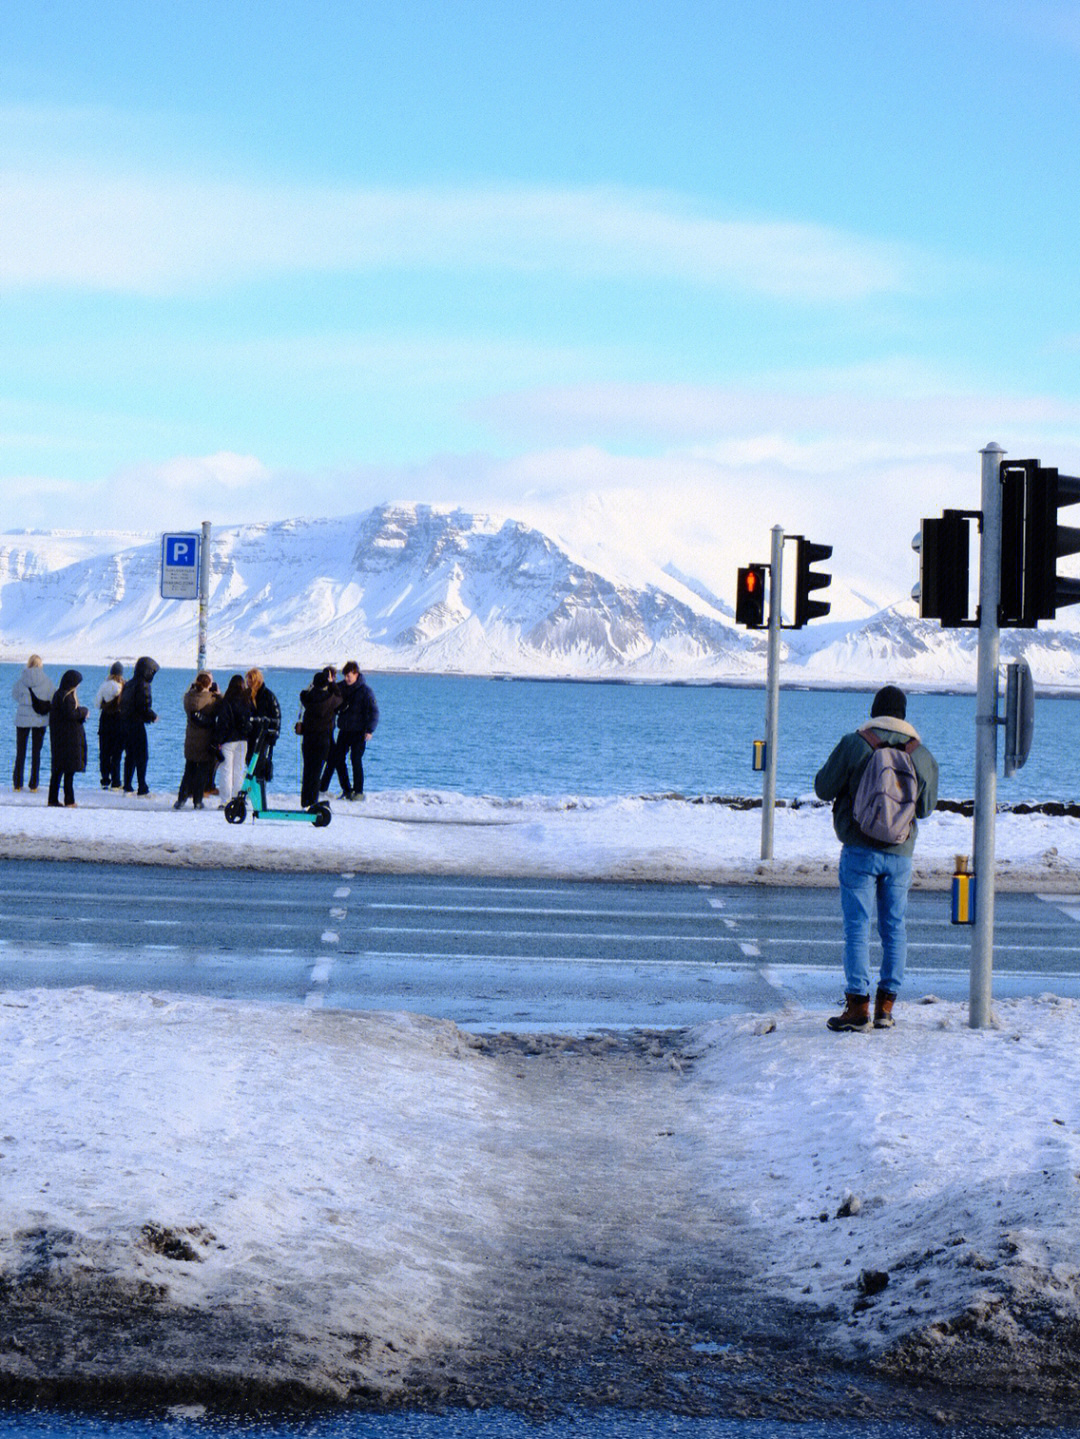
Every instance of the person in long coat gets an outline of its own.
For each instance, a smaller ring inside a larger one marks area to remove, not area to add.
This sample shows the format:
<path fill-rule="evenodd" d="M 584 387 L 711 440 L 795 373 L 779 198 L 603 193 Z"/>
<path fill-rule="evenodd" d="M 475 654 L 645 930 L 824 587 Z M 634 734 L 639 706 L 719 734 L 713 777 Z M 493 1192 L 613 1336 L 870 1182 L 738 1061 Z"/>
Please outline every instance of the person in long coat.
<path fill-rule="evenodd" d="M 275 693 L 266 686 L 263 672 L 257 668 L 252 668 L 245 675 L 246 688 L 252 706 L 254 719 L 247 741 L 245 763 L 249 763 L 259 741 L 263 740 L 262 765 L 259 777 L 266 783 L 273 778 L 273 749 L 280 734 L 282 717 L 280 703 Z"/>
<path fill-rule="evenodd" d="M 120 711 L 124 724 L 124 740 L 123 791 L 129 794 L 133 792 L 132 780 L 137 777 L 139 796 L 150 795 L 146 774 L 148 759 L 147 725 L 157 722 L 157 715 L 152 706 L 152 681 L 159 668 L 157 662 L 147 655 L 137 658 L 132 680 L 125 685 L 120 697 Z"/>
<path fill-rule="evenodd" d="M 77 670 L 72 669 L 65 672 L 51 700 L 48 720 L 50 735 L 51 769 L 48 799 L 49 806 L 58 807 L 60 786 L 63 781 L 65 807 L 75 807 L 73 774 L 85 771 L 87 766 L 87 747 L 84 727 L 88 709 L 78 703 L 77 688 L 83 677 Z"/>
<path fill-rule="evenodd" d="M 200 672 L 183 696 L 183 706 L 187 719 L 183 749 L 185 765 L 174 809 L 180 810 L 189 796 L 192 800 L 194 809 L 202 809 L 215 755 L 214 714 L 221 697 L 212 692 L 212 675 L 207 672 Z"/>
<path fill-rule="evenodd" d="M 27 749 L 31 751 L 29 785 L 30 791 L 36 791 L 39 785 L 41 753 L 49 720 L 49 707 L 55 688 L 53 680 L 44 672 L 40 655 L 31 654 L 25 668 L 13 686 L 12 697 L 15 702 L 16 745 L 12 784 L 16 792 L 23 787 Z"/>
<path fill-rule="evenodd" d="M 332 686 L 327 671 L 323 670 L 314 675 L 311 686 L 301 692 L 299 697 L 302 710 L 302 765 L 301 806 L 307 810 L 318 801 L 320 778 L 330 753 L 334 716 L 341 704 L 341 697 Z"/>

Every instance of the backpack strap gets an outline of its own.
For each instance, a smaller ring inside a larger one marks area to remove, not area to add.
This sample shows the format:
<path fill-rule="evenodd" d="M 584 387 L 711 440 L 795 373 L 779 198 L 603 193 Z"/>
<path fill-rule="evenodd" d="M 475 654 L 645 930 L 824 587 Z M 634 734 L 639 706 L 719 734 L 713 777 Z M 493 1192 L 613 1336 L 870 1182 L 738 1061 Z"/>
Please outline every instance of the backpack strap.
<path fill-rule="evenodd" d="M 882 739 L 872 727 L 866 727 L 858 731 L 859 735 L 866 741 L 873 751 L 886 746 L 887 742 Z M 918 737 L 913 737 L 902 745 L 892 747 L 900 749 L 906 754 L 911 755 L 921 742 Z"/>

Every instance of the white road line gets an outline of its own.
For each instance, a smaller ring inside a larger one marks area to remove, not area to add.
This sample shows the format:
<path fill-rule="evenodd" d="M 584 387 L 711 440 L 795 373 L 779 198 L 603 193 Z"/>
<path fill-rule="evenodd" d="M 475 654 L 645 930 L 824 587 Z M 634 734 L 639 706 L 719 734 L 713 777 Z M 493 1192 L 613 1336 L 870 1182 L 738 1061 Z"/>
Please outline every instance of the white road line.
<path fill-rule="evenodd" d="M 332 919 L 341 920 L 347 918 L 348 911 L 346 908 L 336 907 L 330 909 L 329 914 Z"/>
<path fill-rule="evenodd" d="M 709 974 L 728 974 L 744 977 L 749 967 L 737 962 L 696 961 L 689 959 L 666 959 L 627 961 L 601 956 L 508 955 L 471 952 L 412 951 L 405 953 L 380 950 L 365 950 L 348 956 L 349 960 L 396 963 L 431 962 L 444 963 L 449 961 L 465 963 L 490 964 L 505 968 L 517 965 L 534 969 L 540 966 L 592 966 L 598 968 L 618 967 L 628 972 L 645 974 L 659 969 L 690 972 L 705 971 Z M 825 972 L 826 967 L 822 965 L 821 970 L 812 972 Z"/>
<path fill-rule="evenodd" d="M 757 943 L 752 941 L 739 941 L 739 947 L 743 954 L 749 957 L 760 957 L 761 951 Z"/>
<path fill-rule="evenodd" d="M 586 939 L 608 942 L 633 943 L 689 943 L 707 945 L 732 943 L 728 935 L 686 935 L 572 932 L 560 932 L 560 938 L 571 939 Z M 440 934 L 515 939 L 536 937 L 536 930 L 524 930 L 441 928 L 433 925 L 423 926 L 368 926 L 365 931 L 370 934 L 415 934 L 419 935 Z"/>
<path fill-rule="evenodd" d="M 709 924 L 709 917 L 696 910 L 636 910 L 629 907 L 615 910 L 588 908 L 501 906 L 477 904 L 471 905 L 433 905 L 422 903 L 388 902 L 370 902 L 364 906 L 365 910 L 428 914 L 455 915 L 461 914 L 504 915 L 545 918 L 562 917 L 628 920 L 677 920 L 702 924 Z"/>
<path fill-rule="evenodd" d="M 304 1001 L 305 1008 L 319 1008 L 323 1007 L 324 1001 L 324 996 L 320 991 L 307 994 Z"/>
<path fill-rule="evenodd" d="M 315 965 L 312 969 L 309 979 L 309 983 L 325 985 L 328 983 L 332 966 L 330 962 L 322 962 Z"/>
<path fill-rule="evenodd" d="M 322 943 L 329 944 L 337 944 L 339 941 L 339 935 L 336 931 L 327 930 L 322 933 L 320 937 Z"/>
<path fill-rule="evenodd" d="M 348 886 L 342 886 L 334 891 L 333 898 L 338 899 L 348 898 L 351 893 L 351 888 Z"/>

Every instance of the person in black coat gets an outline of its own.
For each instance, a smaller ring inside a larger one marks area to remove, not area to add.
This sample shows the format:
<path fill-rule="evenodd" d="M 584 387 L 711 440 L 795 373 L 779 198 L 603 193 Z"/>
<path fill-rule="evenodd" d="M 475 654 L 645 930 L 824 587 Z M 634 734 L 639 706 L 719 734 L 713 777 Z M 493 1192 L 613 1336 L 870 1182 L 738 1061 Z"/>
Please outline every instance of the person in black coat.
<path fill-rule="evenodd" d="M 306 809 L 318 802 L 320 777 L 330 752 L 334 716 L 342 703 L 325 670 L 315 674 L 311 686 L 301 692 L 299 697 L 302 710 L 302 765 L 301 806 Z"/>
<path fill-rule="evenodd" d="M 78 704 L 77 687 L 84 677 L 76 670 L 72 669 L 65 672 L 50 702 L 49 723 L 51 762 L 48 806 L 59 807 L 59 789 L 63 781 L 65 807 L 75 807 L 73 774 L 85 771 L 87 766 L 87 748 L 84 725 L 89 709 Z"/>
<path fill-rule="evenodd" d="M 123 791 L 129 794 L 133 792 L 132 780 L 137 777 L 139 796 L 150 794 L 146 778 L 148 758 L 147 725 L 156 722 L 158 717 L 152 706 L 152 681 L 159 668 L 158 662 L 144 655 L 136 661 L 133 677 L 124 687 L 120 697 L 120 713 L 123 719 L 124 743 Z"/>
<path fill-rule="evenodd" d="M 350 659 L 342 668 L 342 679 L 336 687 L 342 702 L 337 715 L 337 735 L 334 741 L 330 758 L 330 768 L 336 771 L 344 799 L 351 800 L 363 797 L 364 787 L 363 754 L 378 722 L 379 712 L 373 692 L 365 682 L 356 661 Z M 352 764 L 352 780 L 349 775 L 350 759 Z M 328 775 L 324 770 L 323 779 L 328 782 Z"/>
<path fill-rule="evenodd" d="M 259 777 L 266 782 L 273 778 L 272 752 L 281 730 L 281 707 L 276 695 L 266 685 L 262 671 L 254 667 L 245 674 L 245 681 L 248 695 L 252 706 L 254 718 L 247 744 L 246 763 L 250 763 L 252 755 L 261 738 L 263 742 L 263 759 Z"/>

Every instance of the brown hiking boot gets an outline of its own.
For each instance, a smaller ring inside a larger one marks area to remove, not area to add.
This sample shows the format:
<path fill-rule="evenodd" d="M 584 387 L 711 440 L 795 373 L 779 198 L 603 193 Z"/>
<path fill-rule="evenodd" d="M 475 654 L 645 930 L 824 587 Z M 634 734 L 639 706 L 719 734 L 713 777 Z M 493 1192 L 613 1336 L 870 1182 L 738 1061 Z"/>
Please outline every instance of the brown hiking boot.
<path fill-rule="evenodd" d="M 838 1032 L 864 1032 L 870 1029 L 871 1023 L 869 1012 L 869 997 L 850 993 L 845 993 L 845 1008 L 842 1013 L 827 1020 L 827 1026 L 830 1030 Z"/>
<path fill-rule="evenodd" d="M 896 999 L 895 994 L 878 988 L 875 999 L 873 1026 L 881 1029 L 894 1027 L 893 1007 Z"/>

